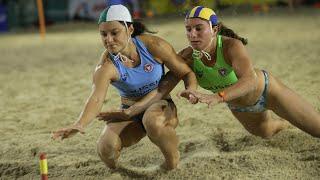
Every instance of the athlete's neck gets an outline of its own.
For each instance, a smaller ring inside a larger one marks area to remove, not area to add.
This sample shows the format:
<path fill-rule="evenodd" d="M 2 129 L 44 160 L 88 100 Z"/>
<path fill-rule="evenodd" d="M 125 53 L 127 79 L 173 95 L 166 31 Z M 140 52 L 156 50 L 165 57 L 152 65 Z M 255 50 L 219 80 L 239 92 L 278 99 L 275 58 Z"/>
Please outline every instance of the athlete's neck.
<path fill-rule="evenodd" d="M 128 44 L 120 53 L 121 55 L 126 57 L 127 58 L 132 61 L 137 61 L 139 57 L 138 56 L 137 48 L 136 47 L 132 40 L 130 39 L 129 43 Z"/>
<path fill-rule="evenodd" d="M 214 58 L 216 53 L 217 44 L 216 40 L 217 36 L 216 38 L 212 38 L 211 42 L 210 43 L 204 50 L 205 52 L 209 53 L 212 58 Z"/>

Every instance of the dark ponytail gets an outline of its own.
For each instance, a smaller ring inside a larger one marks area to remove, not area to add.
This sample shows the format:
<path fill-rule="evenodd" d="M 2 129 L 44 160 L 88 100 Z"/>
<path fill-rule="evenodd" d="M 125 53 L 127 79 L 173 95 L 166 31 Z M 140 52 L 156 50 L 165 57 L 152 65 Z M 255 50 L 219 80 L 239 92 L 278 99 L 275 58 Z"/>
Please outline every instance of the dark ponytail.
<path fill-rule="evenodd" d="M 140 35 L 144 33 L 149 33 L 153 34 L 158 33 L 154 31 L 150 31 L 144 24 L 139 21 L 135 21 L 133 22 L 127 22 L 128 27 L 129 26 L 133 25 L 134 31 L 132 35 L 130 36 L 133 37 Z M 121 21 L 120 23 L 124 25 L 123 21 L 122 23 Z"/>
<path fill-rule="evenodd" d="M 232 29 L 227 28 L 225 25 L 220 22 L 217 25 L 219 29 L 219 34 L 225 36 L 240 40 L 243 44 L 244 45 L 248 44 L 248 40 L 245 38 L 241 37 L 235 33 Z"/>

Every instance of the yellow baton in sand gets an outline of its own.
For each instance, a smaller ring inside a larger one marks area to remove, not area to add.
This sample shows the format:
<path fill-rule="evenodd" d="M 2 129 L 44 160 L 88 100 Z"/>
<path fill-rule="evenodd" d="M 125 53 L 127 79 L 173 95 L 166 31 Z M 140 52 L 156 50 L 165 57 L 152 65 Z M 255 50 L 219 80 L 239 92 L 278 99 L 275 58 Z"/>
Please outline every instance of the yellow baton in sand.
<path fill-rule="evenodd" d="M 48 180 L 48 171 L 47 160 L 46 155 L 45 153 L 41 153 L 40 156 L 40 163 L 39 161 L 40 165 L 40 168 L 41 180 Z"/>

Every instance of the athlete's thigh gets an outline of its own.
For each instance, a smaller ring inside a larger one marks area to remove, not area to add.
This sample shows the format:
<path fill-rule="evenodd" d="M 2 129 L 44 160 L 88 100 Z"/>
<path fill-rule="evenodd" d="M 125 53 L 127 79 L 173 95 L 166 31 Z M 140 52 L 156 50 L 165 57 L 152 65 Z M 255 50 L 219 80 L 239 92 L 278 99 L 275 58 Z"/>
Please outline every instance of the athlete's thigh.
<path fill-rule="evenodd" d="M 143 120 L 144 124 L 146 121 L 157 121 L 156 123 L 162 124 L 162 126 L 166 126 L 168 125 L 174 128 L 178 125 L 177 110 L 176 106 L 173 101 L 161 100 L 157 102 L 156 102 L 149 107 L 145 112 L 143 118 Z"/>
<path fill-rule="evenodd" d="M 271 117 L 270 111 L 269 110 L 265 110 L 267 111 L 257 113 L 247 112 L 238 112 L 232 111 L 233 114 L 245 128 L 246 129 L 250 132 L 254 134 L 256 134 L 264 130 L 266 124 Z"/>
<path fill-rule="evenodd" d="M 121 142 L 121 147 L 127 147 L 132 145 L 140 141 L 146 134 L 143 127 L 141 122 L 135 121 L 124 121 L 122 122 L 115 122 L 107 123 L 103 132 L 102 136 L 104 136 L 104 138 L 108 139 L 108 136 L 115 137 L 115 136 L 120 138 Z"/>
<path fill-rule="evenodd" d="M 287 120 L 294 125 L 303 130 L 308 132 L 319 131 L 320 125 L 320 118 L 319 114 L 310 103 L 309 103 L 299 95 L 289 88 L 276 78 L 270 75 L 270 88 L 268 94 L 267 103 L 267 107 L 275 112 L 279 116 Z"/>

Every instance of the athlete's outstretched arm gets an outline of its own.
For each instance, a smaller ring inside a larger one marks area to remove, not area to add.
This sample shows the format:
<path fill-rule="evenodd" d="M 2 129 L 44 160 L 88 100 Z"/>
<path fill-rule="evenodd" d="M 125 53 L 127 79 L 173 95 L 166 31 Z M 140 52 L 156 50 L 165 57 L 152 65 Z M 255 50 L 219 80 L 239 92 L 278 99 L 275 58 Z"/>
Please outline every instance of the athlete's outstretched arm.
<path fill-rule="evenodd" d="M 112 67 L 109 62 L 106 61 L 106 63 L 101 64 L 96 67 L 93 77 L 93 81 L 92 90 L 90 95 L 77 121 L 72 125 L 66 128 L 63 128 L 54 132 L 53 133 L 52 138 L 55 139 L 61 138 L 62 139 L 70 137 L 74 135 L 78 132 L 84 133 L 84 129 L 89 123 L 93 121 L 93 120 L 101 110 L 106 94 L 109 85 L 112 77 L 114 76 L 114 72 Z"/>

